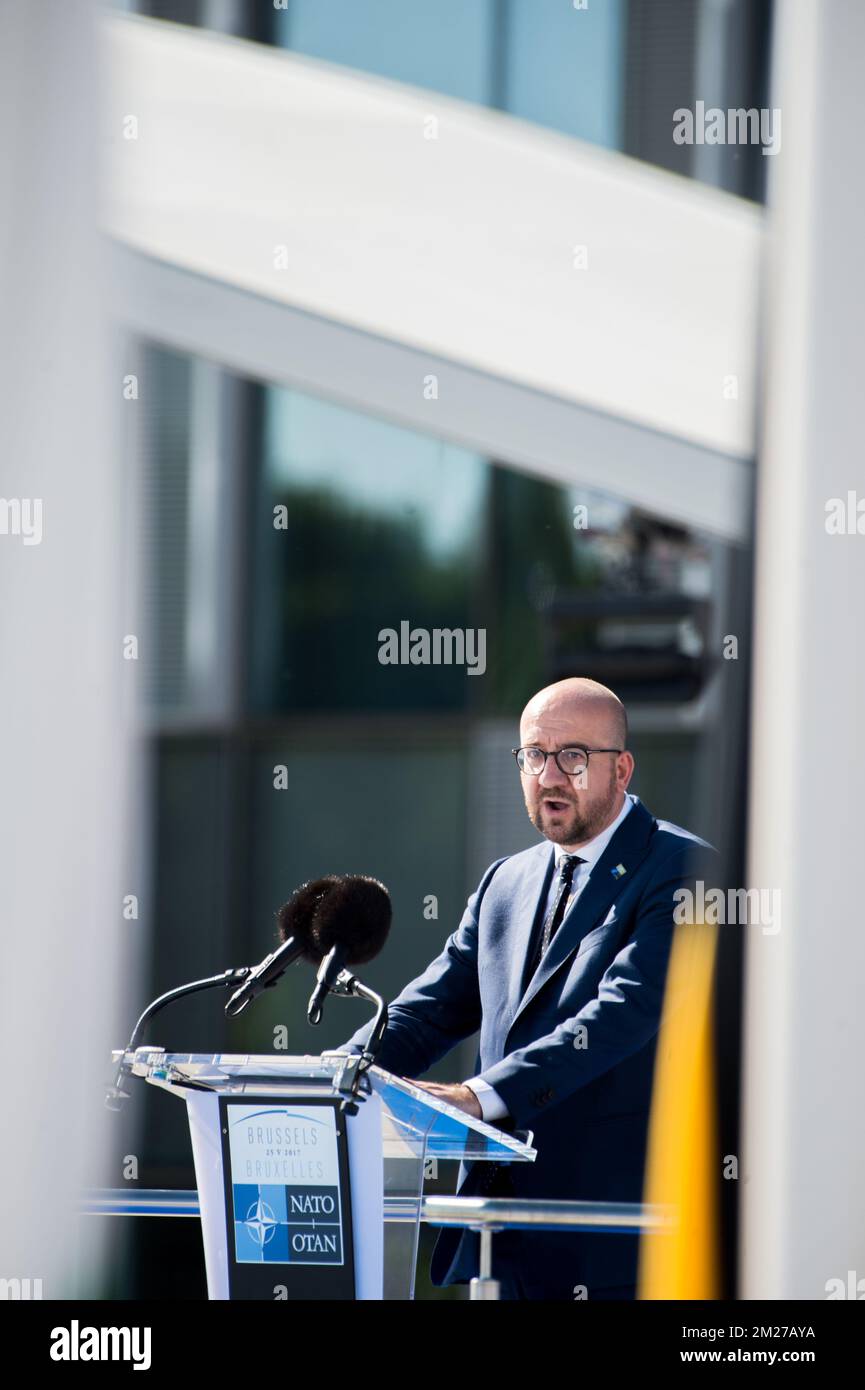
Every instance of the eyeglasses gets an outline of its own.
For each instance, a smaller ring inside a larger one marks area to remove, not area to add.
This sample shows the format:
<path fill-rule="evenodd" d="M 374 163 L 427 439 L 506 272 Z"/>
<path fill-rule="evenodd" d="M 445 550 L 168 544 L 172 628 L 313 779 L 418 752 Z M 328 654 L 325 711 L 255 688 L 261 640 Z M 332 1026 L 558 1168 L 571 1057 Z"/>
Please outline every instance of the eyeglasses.
<path fill-rule="evenodd" d="M 605 748 L 591 749 L 580 746 L 567 747 L 548 753 L 534 745 L 511 750 L 516 759 L 520 772 L 533 776 L 540 776 L 545 769 L 547 758 L 553 756 L 559 769 L 567 776 L 576 776 L 586 770 L 590 755 L 597 753 L 620 753 L 624 750 L 616 748 Z"/>

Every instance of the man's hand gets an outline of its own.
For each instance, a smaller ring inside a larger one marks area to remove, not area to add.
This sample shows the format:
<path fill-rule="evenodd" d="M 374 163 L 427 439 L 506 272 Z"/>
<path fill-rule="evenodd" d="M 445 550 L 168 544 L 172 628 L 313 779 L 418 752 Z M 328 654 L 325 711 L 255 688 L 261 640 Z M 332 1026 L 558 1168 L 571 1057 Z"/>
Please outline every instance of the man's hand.
<path fill-rule="evenodd" d="M 432 1082 L 428 1082 L 406 1078 L 413 1085 L 428 1091 L 437 1098 L 446 1102 L 466 1112 L 475 1118 L 482 1119 L 482 1113 L 480 1103 L 474 1091 L 468 1086 L 461 1084 L 443 1084 Z"/>

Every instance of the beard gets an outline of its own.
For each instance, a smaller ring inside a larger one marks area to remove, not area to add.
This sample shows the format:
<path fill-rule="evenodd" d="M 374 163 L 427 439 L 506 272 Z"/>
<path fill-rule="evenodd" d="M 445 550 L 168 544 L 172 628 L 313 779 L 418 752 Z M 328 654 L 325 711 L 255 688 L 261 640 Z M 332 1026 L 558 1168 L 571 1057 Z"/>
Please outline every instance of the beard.
<path fill-rule="evenodd" d="M 526 801 L 527 812 L 532 823 L 543 836 L 553 842 L 564 845 L 578 845 L 588 842 L 601 832 L 610 821 L 617 794 L 615 768 L 612 768 L 608 785 L 602 794 L 594 796 L 591 802 L 578 805 L 573 795 L 545 793 L 539 801 L 531 805 Z M 556 802 L 567 803 L 571 810 L 558 812 L 553 820 L 549 811 L 545 811 L 545 802 Z"/>

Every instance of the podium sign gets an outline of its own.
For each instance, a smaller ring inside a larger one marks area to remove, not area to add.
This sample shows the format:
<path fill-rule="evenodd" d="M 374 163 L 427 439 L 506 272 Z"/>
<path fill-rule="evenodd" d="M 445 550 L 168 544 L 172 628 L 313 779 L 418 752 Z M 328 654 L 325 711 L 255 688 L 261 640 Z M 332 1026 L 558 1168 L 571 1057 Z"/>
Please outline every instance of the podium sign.
<path fill-rule="evenodd" d="M 229 1291 L 229 1298 L 274 1298 L 275 1280 L 282 1296 L 291 1299 L 354 1299 L 355 1285 L 346 1117 L 339 1117 L 337 1101 L 322 1098 L 300 1102 L 279 1097 L 249 1101 L 240 1097 L 219 1097 L 220 1128 L 222 1136 Z"/>

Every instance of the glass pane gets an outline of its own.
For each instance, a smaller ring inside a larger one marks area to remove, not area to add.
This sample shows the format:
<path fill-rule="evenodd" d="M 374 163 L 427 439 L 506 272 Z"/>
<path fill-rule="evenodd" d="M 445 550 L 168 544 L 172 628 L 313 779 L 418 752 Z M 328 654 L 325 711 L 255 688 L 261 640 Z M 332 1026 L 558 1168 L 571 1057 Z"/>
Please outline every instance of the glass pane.
<path fill-rule="evenodd" d="M 256 508 L 255 588 L 263 601 L 253 607 L 253 705 L 266 710 L 295 709 L 464 708 L 472 697 L 466 667 L 446 658 L 460 655 L 457 647 L 431 646 L 424 664 L 412 659 L 413 633 L 464 633 L 472 624 L 483 549 L 478 543 L 489 465 L 472 453 L 381 420 L 296 392 L 271 389 L 266 392 L 261 496 Z"/>
<path fill-rule="evenodd" d="M 503 106 L 512 113 L 598 145 L 621 148 L 624 93 L 625 6 L 622 0 L 609 0 L 580 9 L 559 0 L 509 0 L 508 14 Z"/>
<path fill-rule="evenodd" d="M 352 0 L 293 0 L 289 11 L 276 14 L 275 41 L 298 52 L 483 104 L 490 99 L 490 56 L 493 23 L 497 8 L 492 0 L 439 0 L 433 5 L 408 3 L 404 0 L 366 0 L 359 5 Z"/>

